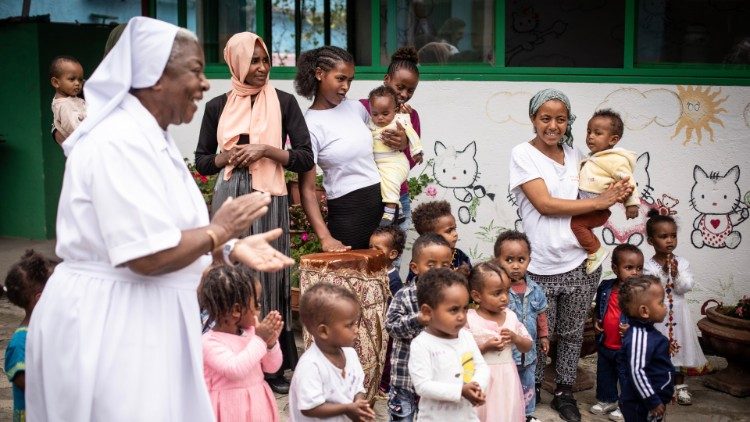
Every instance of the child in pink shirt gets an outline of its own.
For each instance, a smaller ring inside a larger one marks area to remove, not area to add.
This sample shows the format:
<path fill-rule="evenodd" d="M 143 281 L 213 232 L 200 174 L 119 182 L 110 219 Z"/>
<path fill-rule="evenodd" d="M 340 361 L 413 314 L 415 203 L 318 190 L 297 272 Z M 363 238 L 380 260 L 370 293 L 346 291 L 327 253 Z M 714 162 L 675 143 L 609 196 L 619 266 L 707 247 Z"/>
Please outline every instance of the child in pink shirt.
<path fill-rule="evenodd" d="M 264 379 L 264 373 L 275 373 L 281 366 L 282 354 L 277 340 L 284 324 L 278 311 L 270 311 L 263 321 L 258 321 L 257 315 L 261 290 L 261 285 L 244 266 L 219 265 L 210 268 L 205 272 L 199 288 L 199 302 L 208 314 L 207 326 L 214 326 L 203 335 L 204 376 L 217 421 L 235 421 L 278 422 L 279 416 L 274 396 Z"/>

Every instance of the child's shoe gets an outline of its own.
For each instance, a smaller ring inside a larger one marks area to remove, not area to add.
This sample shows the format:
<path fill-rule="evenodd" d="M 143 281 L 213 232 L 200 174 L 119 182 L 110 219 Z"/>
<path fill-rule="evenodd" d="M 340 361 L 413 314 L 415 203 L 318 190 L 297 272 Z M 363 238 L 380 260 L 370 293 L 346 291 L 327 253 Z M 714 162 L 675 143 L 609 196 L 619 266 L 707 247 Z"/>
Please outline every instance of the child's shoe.
<path fill-rule="evenodd" d="M 597 415 L 603 415 L 611 412 L 618 409 L 618 403 L 616 402 L 608 403 L 599 401 L 595 404 L 589 409 L 590 413 Z"/>
<path fill-rule="evenodd" d="M 692 405 L 692 397 L 690 393 L 687 388 L 687 384 L 680 384 L 675 386 L 675 394 L 676 400 L 679 405 Z"/>
<path fill-rule="evenodd" d="M 535 416 L 531 415 L 527 415 L 526 418 L 526 422 L 541 422 L 541 420 L 536 418 Z"/>
<path fill-rule="evenodd" d="M 394 208 L 385 207 L 383 215 L 379 224 L 380 227 L 395 225 L 399 224 L 403 221 L 405 221 L 405 217 L 399 213 L 399 207 L 398 205 Z"/>
<path fill-rule="evenodd" d="M 589 254 L 586 263 L 586 270 L 587 274 L 591 274 L 597 270 L 602 264 L 610 252 L 603 247 L 601 247 L 593 254 Z"/>
<path fill-rule="evenodd" d="M 609 413 L 608 417 L 610 421 L 624 421 L 624 417 L 619 408 L 618 408 L 613 411 Z"/>

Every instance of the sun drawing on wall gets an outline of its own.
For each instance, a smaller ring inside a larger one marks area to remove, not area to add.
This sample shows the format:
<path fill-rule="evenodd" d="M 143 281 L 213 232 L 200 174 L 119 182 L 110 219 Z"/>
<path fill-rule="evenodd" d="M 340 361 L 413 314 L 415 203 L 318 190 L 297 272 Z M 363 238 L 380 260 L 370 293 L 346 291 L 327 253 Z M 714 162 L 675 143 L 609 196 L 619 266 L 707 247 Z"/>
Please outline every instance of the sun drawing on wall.
<path fill-rule="evenodd" d="M 700 144 L 703 136 L 702 131 L 705 130 L 709 133 L 711 142 L 714 142 L 714 132 L 711 124 L 718 124 L 724 128 L 724 123 L 716 116 L 722 112 L 726 113 L 726 109 L 719 106 L 727 100 L 728 96 L 721 98 L 717 98 L 721 93 L 721 87 L 712 92 L 712 87 L 706 87 L 705 90 L 698 86 L 681 86 L 677 85 L 677 94 L 680 99 L 682 107 L 682 112 L 679 118 L 672 138 L 675 138 L 682 129 L 685 128 L 685 138 L 683 145 L 691 141 L 694 130 L 697 137 L 696 142 Z"/>

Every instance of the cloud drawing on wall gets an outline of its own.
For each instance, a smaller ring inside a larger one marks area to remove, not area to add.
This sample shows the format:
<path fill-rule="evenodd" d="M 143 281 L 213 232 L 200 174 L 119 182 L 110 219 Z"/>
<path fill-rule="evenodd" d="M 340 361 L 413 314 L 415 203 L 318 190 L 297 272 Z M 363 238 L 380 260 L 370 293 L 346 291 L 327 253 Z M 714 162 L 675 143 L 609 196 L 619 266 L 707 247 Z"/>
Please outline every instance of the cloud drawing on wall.
<path fill-rule="evenodd" d="M 682 113 L 682 106 L 679 97 L 675 92 L 661 88 L 643 91 L 633 88 L 622 88 L 612 92 L 596 107 L 597 109 L 610 108 L 620 113 L 626 127 L 630 130 L 638 130 L 643 129 L 653 123 L 663 127 L 667 127 L 676 124 Z"/>
<path fill-rule="evenodd" d="M 526 92 L 508 92 L 504 91 L 492 94 L 487 101 L 485 108 L 486 115 L 492 121 L 501 124 L 509 122 L 513 122 L 524 125 L 530 125 L 531 123 L 527 114 L 529 100 L 533 94 Z"/>

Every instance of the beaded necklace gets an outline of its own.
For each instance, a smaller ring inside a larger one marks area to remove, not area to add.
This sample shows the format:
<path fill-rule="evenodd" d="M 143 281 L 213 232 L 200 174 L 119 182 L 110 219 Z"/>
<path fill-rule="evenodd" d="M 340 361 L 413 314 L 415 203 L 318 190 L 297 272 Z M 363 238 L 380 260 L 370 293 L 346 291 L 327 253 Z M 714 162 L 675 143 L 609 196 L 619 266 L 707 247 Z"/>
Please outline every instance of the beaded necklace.
<path fill-rule="evenodd" d="M 668 336 L 670 347 L 670 356 L 674 356 L 679 350 L 680 346 L 674 336 L 674 328 L 676 324 L 674 320 L 673 311 L 674 302 L 673 299 L 673 292 L 675 284 L 672 276 L 671 265 L 673 255 L 668 253 L 666 262 L 667 270 L 666 269 L 667 281 L 665 290 L 668 308 L 668 320 L 666 324 L 668 332 Z"/>

